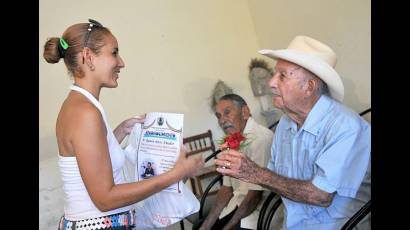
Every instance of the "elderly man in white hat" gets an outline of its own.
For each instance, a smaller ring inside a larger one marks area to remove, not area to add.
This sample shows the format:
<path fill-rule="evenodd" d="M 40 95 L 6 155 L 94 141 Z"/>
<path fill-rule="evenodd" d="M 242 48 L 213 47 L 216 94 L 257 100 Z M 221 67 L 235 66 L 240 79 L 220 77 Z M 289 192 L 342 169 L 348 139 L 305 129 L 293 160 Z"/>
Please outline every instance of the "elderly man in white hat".
<path fill-rule="evenodd" d="M 341 79 L 334 69 L 336 62 L 336 55 L 330 47 L 312 38 L 305 36 L 297 36 L 290 44 L 287 49 L 277 50 L 261 50 L 260 53 L 276 60 L 275 72 L 269 83 L 273 93 L 273 104 L 284 112 L 277 127 L 271 151 L 271 159 L 266 169 L 259 166 L 243 154 L 234 150 L 228 150 L 221 154 L 215 162 L 219 167 L 217 172 L 266 187 L 280 195 L 284 205 L 284 229 L 304 229 L 319 230 L 340 229 L 352 215 L 370 199 L 370 148 L 371 142 L 370 125 L 355 112 L 343 105 L 344 89 Z M 364 221 L 359 227 L 366 229 L 370 228 L 369 221 Z"/>

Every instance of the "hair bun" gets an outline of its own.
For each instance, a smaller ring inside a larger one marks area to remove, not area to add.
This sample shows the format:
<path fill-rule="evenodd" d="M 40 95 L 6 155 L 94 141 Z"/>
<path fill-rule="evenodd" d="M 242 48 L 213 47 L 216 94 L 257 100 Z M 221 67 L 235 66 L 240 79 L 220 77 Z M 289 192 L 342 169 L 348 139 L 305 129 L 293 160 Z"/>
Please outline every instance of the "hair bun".
<path fill-rule="evenodd" d="M 59 38 L 55 37 L 51 37 L 53 38 L 48 39 L 45 44 L 44 47 L 44 51 L 43 56 L 45 60 L 49 63 L 55 64 L 53 63 L 58 63 L 61 57 L 61 54 L 59 50 Z"/>

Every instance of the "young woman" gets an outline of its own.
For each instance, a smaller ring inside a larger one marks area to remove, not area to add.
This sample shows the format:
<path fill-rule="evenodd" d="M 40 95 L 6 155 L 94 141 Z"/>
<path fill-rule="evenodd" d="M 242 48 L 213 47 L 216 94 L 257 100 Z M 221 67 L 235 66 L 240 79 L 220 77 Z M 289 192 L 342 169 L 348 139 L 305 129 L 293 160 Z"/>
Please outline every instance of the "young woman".
<path fill-rule="evenodd" d="M 109 125 L 103 108 L 99 101 L 100 92 L 102 88 L 117 88 L 120 70 L 125 66 L 123 61 L 119 54 L 118 42 L 109 30 L 96 21 L 90 19 L 88 23 L 81 23 L 70 26 L 60 38 L 55 37 L 51 38 L 45 43 L 43 56 L 48 63 L 58 63 L 62 57 L 68 70 L 74 81 L 70 91 L 61 108 L 57 119 L 56 130 L 59 152 L 59 165 L 64 187 L 65 198 L 64 215 L 60 221 L 59 229 L 131 229 L 133 222 L 131 204 L 138 202 L 182 179 L 193 174 L 203 166 L 203 160 L 199 158 L 187 158 L 182 150 L 180 156 L 174 168 L 166 173 L 139 182 L 125 183 L 121 170 L 125 160 L 125 155 L 119 143 L 128 135 L 136 122 L 143 122 L 143 119 L 133 118 L 123 121 L 113 132 Z"/>

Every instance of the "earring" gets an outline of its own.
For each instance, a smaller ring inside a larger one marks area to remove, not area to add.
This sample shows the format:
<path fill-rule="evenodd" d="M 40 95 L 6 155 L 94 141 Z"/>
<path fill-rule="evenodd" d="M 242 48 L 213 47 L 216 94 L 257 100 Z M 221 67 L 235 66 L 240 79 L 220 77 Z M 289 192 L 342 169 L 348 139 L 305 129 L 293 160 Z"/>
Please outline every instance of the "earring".
<path fill-rule="evenodd" d="M 88 66 L 90 67 L 91 71 L 94 71 L 95 70 L 95 66 L 93 65 Z"/>

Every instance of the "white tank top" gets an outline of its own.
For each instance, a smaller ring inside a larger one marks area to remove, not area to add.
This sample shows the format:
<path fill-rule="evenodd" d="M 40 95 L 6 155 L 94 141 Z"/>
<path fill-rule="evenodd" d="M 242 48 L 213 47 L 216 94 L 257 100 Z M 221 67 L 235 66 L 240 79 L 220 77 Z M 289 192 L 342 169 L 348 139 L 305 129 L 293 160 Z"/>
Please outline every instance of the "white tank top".
<path fill-rule="evenodd" d="M 77 162 L 76 157 L 64 157 L 59 154 L 59 164 L 60 172 L 62 177 L 64 194 L 64 206 L 65 218 L 72 221 L 104 216 L 126 211 L 130 210 L 131 206 L 124 207 L 105 212 L 101 212 L 93 203 L 87 191 L 81 176 L 80 173 Z M 124 154 L 122 149 L 114 135 L 112 130 L 108 124 L 104 110 L 102 106 L 96 98 L 90 93 L 84 89 L 71 84 L 70 89 L 73 90 L 78 91 L 90 100 L 92 104 L 98 108 L 101 113 L 104 120 L 107 131 L 107 139 L 113 174 L 114 182 L 116 184 L 120 184 L 126 182 L 122 173 L 122 168 L 125 162 Z"/>

